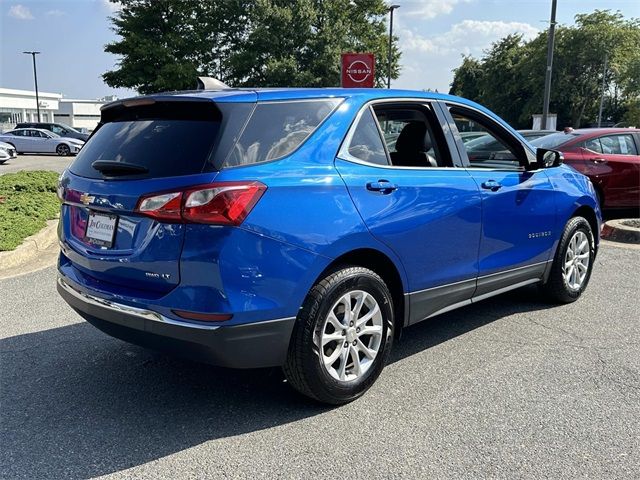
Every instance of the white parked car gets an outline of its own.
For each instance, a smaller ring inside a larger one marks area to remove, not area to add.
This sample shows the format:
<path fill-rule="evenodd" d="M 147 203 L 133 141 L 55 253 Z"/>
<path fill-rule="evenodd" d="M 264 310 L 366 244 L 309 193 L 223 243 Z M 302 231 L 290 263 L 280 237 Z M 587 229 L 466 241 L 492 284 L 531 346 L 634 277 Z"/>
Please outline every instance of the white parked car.
<path fill-rule="evenodd" d="M 4 164 L 5 162 L 9 160 L 17 157 L 17 153 L 15 148 L 11 145 L 0 141 L 0 164 Z"/>
<path fill-rule="evenodd" d="M 74 138 L 62 137 L 52 132 L 46 130 L 31 128 L 21 128 L 9 131 L 0 135 L 0 141 L 12 145 L 18 153 L 55 153 L 61 156 L 76 154 L 80 151 L 85 142 Z"/>

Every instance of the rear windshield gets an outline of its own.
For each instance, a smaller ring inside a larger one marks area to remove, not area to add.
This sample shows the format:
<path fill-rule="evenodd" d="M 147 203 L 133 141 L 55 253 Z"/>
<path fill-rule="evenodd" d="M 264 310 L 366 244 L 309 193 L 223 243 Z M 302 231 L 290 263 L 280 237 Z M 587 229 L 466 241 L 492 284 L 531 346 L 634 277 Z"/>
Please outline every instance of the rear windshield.
<path fill-rule="evenodd" d="M 226 161 L 224 166 L 234 166 L 251 164 L 278 159 L 290 154 L 300 146 L 332 112 L 343 99 L 337 98 L 328 99 L 278 102 L 266 102 L 257 104 L 256 108 L 242 134 Z"/>
<path fill-rule="evenodd" d="M 151 178 L 187 175 L 216 170 L 221 161 L 216 161 L 217 155 L 225 157 L 254 104 L 235 103 L 218 106 L 211 102 L 168 102 L 163 105 L 136 107 L 120 107 L 102 114 L 104 123 L 94 133 L 70 167 L 70 171 L 77 175 L 90 178 L 104 178 L 103 174 L 91 166 L 97 161 L 120 162 L 146 168 L 146 173 L 132 175 L 136 178 Z M 117 175 L 121 178 L 127 175 Z"/>
<path fill-rule="evenodd" d="M 540 148 L 552 149 L 562 145 L 574 139 L 579 134 L 573 133 L 566 134 L 562 132 L 558 132 L 560 133 L 555 133 L 534 139 L 529 142 L 530 144 Z"/>

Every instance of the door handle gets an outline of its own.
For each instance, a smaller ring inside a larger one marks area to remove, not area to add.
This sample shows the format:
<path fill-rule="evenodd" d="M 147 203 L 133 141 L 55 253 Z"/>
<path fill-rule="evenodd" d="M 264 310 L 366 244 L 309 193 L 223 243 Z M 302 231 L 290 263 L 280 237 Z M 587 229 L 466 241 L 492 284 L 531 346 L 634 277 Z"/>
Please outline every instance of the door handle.
<path fill-rule="evenodd" d="M 502 186 L 500 183 L 494 180 L 487 180 L 480 185 L 484 189 L 490 190 L 494 192 L 499 190 Z"/>
<path fill-rule="evenodd" d="M 376 182 L 370 182 L 366 184 L 367 190 L 380 192 L 384 194 L 390 193 L 394 191 L 398 188 L 397 185 L 390 182 L 386 180 L 379 180 Z"/>
<path fill-rule="evenodd" d="M 602 164 L 607 162 L 607 160 L 603 158 L 595 158 L 591 159 L 592 162 L 598 164 Z"/>

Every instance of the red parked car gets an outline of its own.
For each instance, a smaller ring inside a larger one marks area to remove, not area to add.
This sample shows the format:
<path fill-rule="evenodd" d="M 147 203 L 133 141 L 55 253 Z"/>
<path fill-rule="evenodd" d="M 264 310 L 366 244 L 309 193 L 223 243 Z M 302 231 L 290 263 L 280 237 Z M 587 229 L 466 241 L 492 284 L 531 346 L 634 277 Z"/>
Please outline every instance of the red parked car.
<path fill-rule="evenodd" d="M 640 208 L 640 129 L 620 128 L 594 128 L 592 129 L 577 129 L 567 133 L 560 132 L 532 140 L 531 144 L 537 147 L 559 150 L 564 153 L 564 162 L 589 177 L 595 187 L 602 208 Z"/>

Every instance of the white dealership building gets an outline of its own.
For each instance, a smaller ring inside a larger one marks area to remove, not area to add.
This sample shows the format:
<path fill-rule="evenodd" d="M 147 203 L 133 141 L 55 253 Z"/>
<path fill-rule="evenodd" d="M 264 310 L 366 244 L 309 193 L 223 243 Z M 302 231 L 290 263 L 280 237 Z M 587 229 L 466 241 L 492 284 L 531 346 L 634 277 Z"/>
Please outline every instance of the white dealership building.
<path fill-rule="evenodd" d="M 83 128 L 91 131 L 95 129 L 100 119 L 100 108 L 106 103 L 118 99 L 115 97 L 107 97 L 105 98 L 96 100 L 68 99 L 64 98 L 60 100 L 58 110 L 55 114 L 57 122 L 63 123 L 71 126 L 75 128 Z"/>
<path fill-rule="evenodd" d="M 38 121 L 37 112 L 36 96 L 34 91 L 0 88 L 0 130 L 5 130 L 13 128 L 16 123 Z M 40 116 L 42 122 L 54 122 L 55 114 L 59 107 L 59 102 L 62 98 L 62 94 L 45 92 L 39 92 Z"/>
<path fill-rule="evenodd" d="M 63 94 L 38 91 L 41 122 L 57 122 L 66 124 L 76 128 L 84 128 L 90 131 L 95 128 L 100 118 L 100 107 L 105 104 L 118 98 L 111 96 L 95 100 L 69 99 L 63 98 Z M 0 87 L 0 131 L 5 131 L 14 128 L 17 123 L 24 122 L 38 122 L 35 91 L 11 89 Z"/>

